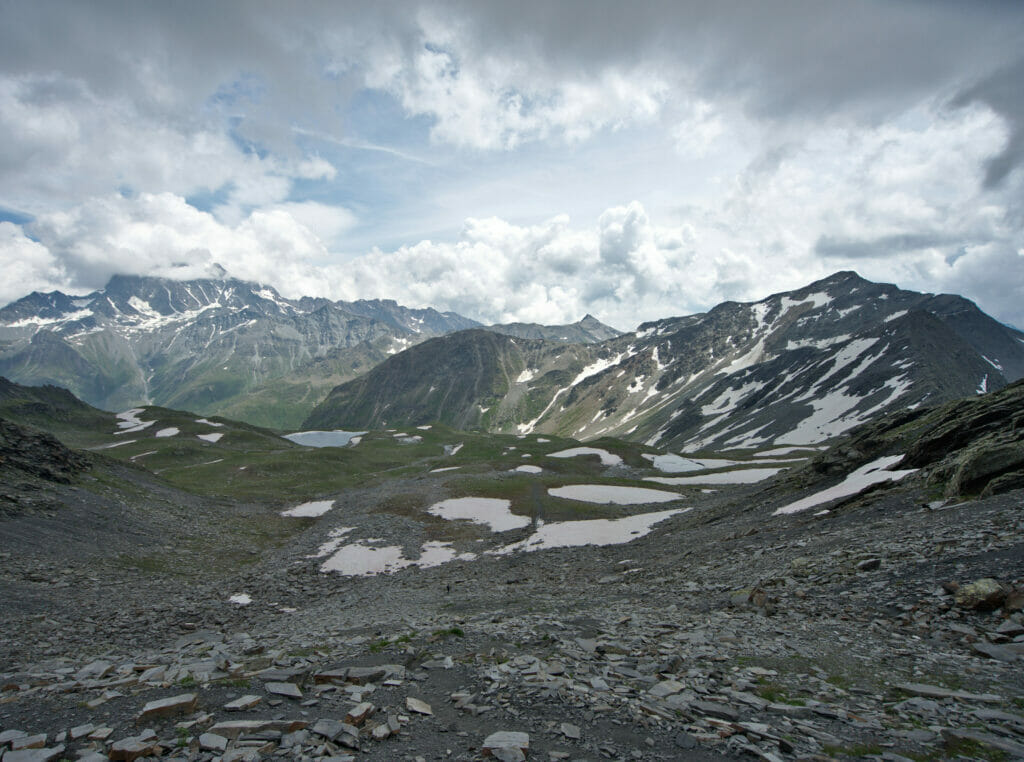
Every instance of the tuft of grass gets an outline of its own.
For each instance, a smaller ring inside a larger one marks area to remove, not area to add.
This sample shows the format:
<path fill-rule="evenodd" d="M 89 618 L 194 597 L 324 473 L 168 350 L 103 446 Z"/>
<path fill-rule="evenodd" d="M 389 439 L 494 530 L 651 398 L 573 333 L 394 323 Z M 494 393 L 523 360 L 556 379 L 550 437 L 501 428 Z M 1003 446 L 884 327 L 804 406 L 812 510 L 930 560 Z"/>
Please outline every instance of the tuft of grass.
<path fill-rule="evenodd" d="M 433 632 L 433 637 L 436 639 L 444 639 L 450 636 L 463 637 L 465 636 L 465 632 L 458 626 L 453 626 L 449 628 L 437 630 Z"/>
<path fill-rule="evenodd" d="M 883 753 L 882 747 L 877 744 L 856 744 L 848 746 L 844 746 L 829 744 L 823 745 L 823 751 L 830 756 L 862 757 L 879 755 Z"/>

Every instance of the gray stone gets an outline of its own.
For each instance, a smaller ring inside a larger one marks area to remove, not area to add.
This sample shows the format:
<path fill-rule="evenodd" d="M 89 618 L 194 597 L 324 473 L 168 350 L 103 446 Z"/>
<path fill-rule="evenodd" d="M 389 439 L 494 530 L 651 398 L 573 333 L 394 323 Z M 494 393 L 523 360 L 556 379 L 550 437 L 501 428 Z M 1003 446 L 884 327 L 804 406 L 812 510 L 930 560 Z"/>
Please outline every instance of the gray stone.
<path fill-rule="evenodd" d="M 50 748 L 33 748 L 14 751 L 8 751 L 3 754 L 3 760 L 10 762 L 51 762 L 64 756 L 65 745 L 58 745 Z"/>
<path fill-rule="evenodd" d="M 375 709 L 374 704 L 367 702 L 362 702 L 352 708 L 346 715 L 346 722 L 351 725 L 357 727 L 361 726 L 366 719 L 374 713 Z"/>
<path fill-rule="evenodd" d="M 308 724 L 305 720 L 233 720 L 218 723 L 209 728 L 209 732 L 222 735 L 232 740 L 242 735 L 250 735 L 263 732 L 274 731 L 282 733 L 291 733 L 306 728 Z"/>
<path fill-rule="evenodd" d="M 563 736 L 572 740 L 579 740 L 581 737 L 581 731 L 578 726 L 567 722 L 562 722 L 560 728 L 560 730 Z"/>
<path fill-rule="evenodd" d="M 206 751 L 211 751 L 221 753 L 227 749 L 228 742 L 227 738 L 218 734 L 210 732 L 206 732 L 199 736 L 199 740 L 200 748 Z"/>
<path fill-rule="evenodd" d="M 96 680 L 101 679 L 110 673 L 113 669 L 113 665 L 109 662 L 101 660 L 97 660 L 88 664 L 75 674 L 75 680 L 79 681 Z"/>
<path fill-rule="evenodd" d="M 358 685 L 362 685 L 383 679 L 387 674 L 387 670 L 383 667 L 376 666 L 374 667 L 353 667 L 347 670 L 346 682 Z"/>
<path fill-rule="evenodd" d="M 289 698 L 301 699 L 304 695 L 296 684 L 288 682 L 270 682 L 265 684 L 265 689 L 272 694 Z"/>
<path fill-rule="evenodd" d="M 979 641 L 971 645 L 974 651 L 985 656 L 999 661 L 1010 662 L 1017 661 L 1018 655 L 1006 648 L 983 641 Z"/>
<path fill-rule="evenodd" d="M 89 723 L 71 728 L 69 732 L 69 736 L 71 740 L 76 740 L 88 736 L 96 730 L 96 725 Z"/>
<path fill-rule="evenodd" d="M 149 702 L 145 705 L 137 717 L 139 722 L 153 718 L 171 716 L 178 714 L 187 714 L 195 711 L 197 705 L 198 697 L 196 693 L 189 693 Z"/>
<path fill-rule="evenodd" d="M 729 705 L 714 702 L 704 701 L 695 701 L 690 704 L 692 709 L 704 715 L 732 722 L 737 721 L 739 717 L 738 712 Z"/>
<path fill-rule="evenodd" d="M 111 747 L 108 754 L 110 760 L 125 762 L 131 762 L 139 757 L 150 756 L 156 753 L 157 746 L 153 741 L 147 740 L 143 740 L 137 737 L 128 737 L 115 742 Z"/>
<path fill-rule="evenodd" d="M 426 715 L 432 715 L 433 713 L 431 706 L 422 700 L 412 697 L 406 697 L 406 708 L 411 712 Z"/>
<path fill-rule="evenodd" d="M 262 701 L 262 697 L 254 695 L 244 695 L 224 705 L 223 709 L 230 712 L 235 711 L 245 711 L 253 708 Z"/>
<path fill-rule="evenodd" d="M 310 729 L 310 731 L 331 741 L 337 740 L 344 731 L 344 724 L 338 720 L 327 718 L 320 718 Z"/>
<path fill-rule="evenodd" d="M 987 703 L 1001 703 L 1004 698 L 995 694 L 976 694 L 962 691 L 952 690 L 932 685 L 917 683 L 899 683 L 895 687 L 907 693 L 924 697 L 937 699 L 952 698 L 965 701 L 975 701 Z"/>
<path fill-rule="evenodd" d="M 44 733 L 42 734 L 24 735 L 10 740 L 10 746 L 13 751 L 17 751 L 27 749 L 39 749 L 45 747 L 48 735 Z"/>
<path fill-rule="evenodd" d="M 529 749 L 529 734 L 524 732 L 508 731 L 500 731 L 490 735 L 484 740 L 481 751 L 484 756 L 491 756 L 501 759 L 495 752 L 503 750 L 518 750 L 525 757 Z"/>

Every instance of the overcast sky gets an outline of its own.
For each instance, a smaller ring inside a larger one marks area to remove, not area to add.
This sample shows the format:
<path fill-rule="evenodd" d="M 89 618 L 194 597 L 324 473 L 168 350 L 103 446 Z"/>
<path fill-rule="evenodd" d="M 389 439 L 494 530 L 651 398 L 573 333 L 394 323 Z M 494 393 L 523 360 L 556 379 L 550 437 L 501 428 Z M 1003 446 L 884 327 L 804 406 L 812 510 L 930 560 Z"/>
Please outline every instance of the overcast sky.
<path fill-rule="evenodd" d="M 589 313 L 623 330 L 649 319 L 701 311 L 725 299 L 753 300 L 844 269 L 914 290 L 963 293 L 1000 320 L 1024 326 L 1024 2 L 870 0 L 604 2 L 116 2 L 0 1 L 0 304 L 40 289 L 82 293 L 101 287 L 114 272 L 198 278 L 222 265 L 231 275 L 270 284 L 287 296 L 318 295 L 338 299 L 389 297 L 408 305 L 450 309 L 482 321 L 569 322 Z"/>

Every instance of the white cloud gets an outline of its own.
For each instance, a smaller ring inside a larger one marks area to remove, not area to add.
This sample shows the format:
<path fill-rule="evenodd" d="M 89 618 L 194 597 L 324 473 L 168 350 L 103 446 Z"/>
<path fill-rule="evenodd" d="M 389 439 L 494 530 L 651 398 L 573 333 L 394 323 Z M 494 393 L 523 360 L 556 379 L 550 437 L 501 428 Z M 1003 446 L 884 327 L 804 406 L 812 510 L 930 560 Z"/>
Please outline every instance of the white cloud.
<path fill-rule="evenodd" d="M 606 65 L 593 70 L 579 70 L 571 76 L 554 73 L 530 58 L 510 56 L 507 51 L 492 51 L 478 45 L 480 41 L 463 35 L 461 26 L 426 12 L 418 16 L 416 45 L 402 45 L 390 40 L 369 53 L 363 69 L 367 86 L 391 93 L 409 114 L 433 118 L 430 134 L 435 141 L 475 149 L 512 149 L 523 143 L 554 137 L 569 143 L 584 141 L 599 131 L 652 120 L 659 114 L 671 89 L 651 65 Z"/>
<path fill-rule="evenodd" d="M 10 222 L 0 222 L 0 261 L 2 265 L 3 277 L 0 281 L 0 304 L 4 304 L 22 297 L 33 291 L 48 291 L 68 288 L 68 281 L 60 263 L 46 247 L 26 237 L 20 227 Z"/>

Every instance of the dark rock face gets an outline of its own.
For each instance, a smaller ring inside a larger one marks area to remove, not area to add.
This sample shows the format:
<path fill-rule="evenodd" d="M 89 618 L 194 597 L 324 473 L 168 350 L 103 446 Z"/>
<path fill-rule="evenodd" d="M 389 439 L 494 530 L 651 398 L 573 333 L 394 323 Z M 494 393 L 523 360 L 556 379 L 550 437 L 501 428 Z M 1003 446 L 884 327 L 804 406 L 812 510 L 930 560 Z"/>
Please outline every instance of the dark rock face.
<path fill-rule="evenodd" d="M 19 471 L 46 480 L 65 484 L 69 483 L 74 475 L 88 468 L 90 464 L 88 458 L 82 453 L 70 450 L 48 433 L 29 430 L 4 419 L 0 418 L 0 472 Z"/>

